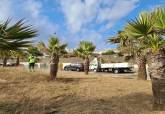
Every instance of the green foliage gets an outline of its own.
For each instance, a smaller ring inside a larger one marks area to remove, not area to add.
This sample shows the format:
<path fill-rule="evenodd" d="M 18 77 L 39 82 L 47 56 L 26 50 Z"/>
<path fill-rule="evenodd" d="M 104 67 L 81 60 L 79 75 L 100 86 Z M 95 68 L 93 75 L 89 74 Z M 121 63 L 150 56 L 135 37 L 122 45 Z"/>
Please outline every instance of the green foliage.
<path fill-rule="evenodd" d="M 92 55 L 93 51 L 94 53 L 95 48 L 96 48 L 92 42 L 85 41 L 81 41 L 78 48 L 74 51 L 75 55 L 79 57 L 83 58 L 90 57 L 88 56 Z"/>
<path fill-rule="evenodd" d="M 17 57 L 22 58 L 26 56 L 26 53 L 22 50 L 18 50 L 20 51 L 10 51 L 10 56 L 13 57 Z"/>
<path fill-rule="evenodd" d="M 41 42 L 38 42 L 37 47 L 40 52 L 45 52 L 46 50 L 46 46 L 44 42 L 43 41 L 39 41 Z"/>
<path fill-rule="evenodd" d="M 27 51 L 29 54 L 36 56 L 42 56 L 42 54 L 38 49 L 37 47 L 30 46 Z"/>
<path fill-rule="evenodd" d="M 1 49 L 0 54 L 0 56 L 1 58 L 11 56 L 11 51 L 2 50 L 4 51 L 2 51 Z"/>
<path fill-rule="evenodd" d="M 11 26 L 10 21 L 12 20 L 8 19 L 5 22 L 1 23 L 0 24 L 0 53 L 1 51 L 0 55 L 3 56 L 7 57 L 13 55 L 9 52 L 14 51 L 18 51 L 30 46 L 32 42 L 32 38 L 33 38 L 37 36 L 36 32 L 38 32 L 30 25 L 25 24 L 24 20 L 21 20 L 12 25 Z"/>
<path fill-rule="evenodd" d="M 133 49 L 133 53 L 137 55 L 138 56 L 147 54 L 146 53 L 146 49 L 145 44 L 146 46 L 146 41 L 148 40 L 148 36 L 152 34 L 153 32 L 153 26 L 151 21 L 150 20 L 150 13 L 148 13 L 144 12 L 140 14 L 139 17 L 138 17 L 134 20 L 129 21 L 125 28 L 125 31 L 128 36 L 129 36 L 129 41 L 130 39 L 131 43 L 132 44 L 125 46 L 128 47 L 130 48 L 128 49 Z M 130 45 L 132 47 L 129 47 Z"/>
<path fill-rule="evenodd" d="M 154 31 L 161 34 L 165 34 L 165 8 L 157 8 L 155 11 L 151 12 L 153 23 L 154 27 Z"/>
<path fill-rule="evenodd" d="M 150 17 L 150 14 L 148 13 L 141 13 L 138 18 L 137 18 L 134 20 L 129 21 L 126 27 L 126 31 L 130 37 L 134 38 L 135 40 L 139 40 L 139 42 L 143 43 L 144 39 L 146 40 L 148 35 L 152 34 L 153 32 L 153 26 L 151 21 L 149 17 Z"/>
<path fill-rule="evenodd" d="M 165 18 L 164 20 L 165 14 L 165 8 L 157 8 L 157 9 L 151 12 L 143 12 L 134 20 L 130 20 L 123 31 L 122 32 L 120 31 L 116 36 L 109 39 L 107 40 L 110 42 L 119 44 L 119 49 L 121 52 L 133 54 L 140 55 L 146 55 L 147 51 L 150 49 L 154 52 L 158 51 L 160 49 L 165 47 L 164 40 L 162 37 L 163 34 L 164 36 L 165 26 Z"/>
<path fill-rule="evenodd" d="M 49 40 L 49 48 L 48 49 L 50 53 L 58 55 L 59 56 L 63 56 L 61 55 L 67 54 L 66 48 L 67 46 L 67 44 L 61 44 L 58 38 L 56 37 L 51 37 Z"/>
<path fill-rule="evenodd" d="M 148 38 L 149 40 L 146 41 L 146 48 L 150 48 L 153 53 L 160 51 L 158 50 L 161 49 L 165 48 L 165 42 L 164 38 L 157 34 L 151 34 L 153 35 L 149 35 Z"/>
<path fill-rule="evenodd" d="M 103 58 L 101 58 L 101 63 L 108 63 L 108 60 L 107 60 Z"/>
<path fill-rule="evenodd" d="M 109 43 L 113 43 L 116 44 L 116 43 L 120 45 L 121 46 L 126 46 L 126 45 L 128 38 L 127 34 L 123 31 L 119 31 L 117 35 L 113 37 L 110 37 L 108 40 Z"/>
<path fill-rule="evenodd" d="M 165 23 L 164 19 L 161 18 L 164 17 L 165 9 L 163 8 L 159 8 L 153 11 L 154 12 L 143 13 L 137 18 L 133 21 L 130 21 L 126 27 L 126 31 L 131 38 L 134 42 L 134 48 L 136 48 L 136 51 L 140 52 L 140 54 L 146 54 L 147 50 L 150 49 L 155 53 L 155 52 L 164 47 L 164 43 L 165 41 L 162 37 L 162 36 L 164 33 L 165 27 L 164 29 Z"/>
<path fill-rule="evenodd" d="M 10 25 L 10 21 L 9 19 L 4 22 L 5 23 L 0 23 L 0 42 L 1 40 L 0 49 L 3 50 L 19 50 L 23 48 L 23 47 L 27 47 L 32 43 L 31 39 L 37 35 L 36 33 L 37 31 L 33 29 L 31 25 L 25 25 L 24 20 L 21 20 L 12 25 Z"/>
<path fill-rule="evenodd" d="M 120 52 L 116 54 L 120 57 L 123 56 L 124 56 L 122 52 Z"/>
<path fill-rule="evenodd" d="M 102 55 L 112 55 L 116 53 L 112 50 L 107 50 L 107 51 L 102 53 Z"/>

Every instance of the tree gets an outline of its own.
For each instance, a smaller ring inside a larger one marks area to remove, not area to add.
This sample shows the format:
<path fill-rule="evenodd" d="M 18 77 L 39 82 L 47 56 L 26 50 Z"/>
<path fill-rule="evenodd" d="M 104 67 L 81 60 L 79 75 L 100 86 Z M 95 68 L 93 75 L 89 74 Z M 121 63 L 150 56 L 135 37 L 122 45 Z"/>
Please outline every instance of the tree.
<path fill-rule="evenodd" d="M 39 41 L 41 42 L 38 42 L 37 46 L 38 50 L 42 53 L 48 53 L 48 50 L 44 42 L 43 41 Z"/>
<path fill-rule="evenodd" d="M 20 58 L 26 57 L 24 56 L 26 55 L 25 52 L 22 50 L 18 50 L 20 51 L 11 51 L 10 57 L 11 56 L 12 56 L 16 58 L 16 62 L 15 65 L 18 66 L 19 66 L 20 62 Z"/>
<path fill-rule="evenodd" d="M 112 43 L 116 43 L 114 44 L 119 43 L 120 44 L 119 47 L 123 47 L 127 45 L 128 37 L 129 36 L 127 36 L 125 31 L 119 31 L 116 36 L 112 37 L 108 39 L 108 42 Z"/>
<path fill-rule="evenodd" d="M 64 44 L 60 43 L 59 39 L 56 37 L 51 37 L 49 40 L 49 45 L 48 49 L 51 55 L 50 66 L 50 72 L 51 80 L 55 80 L 57 75 L 58 69 L 58 65 L 60 56 L 61 56 L 67 53 L 66 49 L 67 45 L 68 44 Z"/>
<path fill-rule="evenodd" d="M 159 76 L 159 75 L 163 76 L 165 73 L 161 71 L 165 71 L 165 68 L 161 66 L 164 64 L 165 66 L 164 59 L 159 59 L 164 56 L 165 56 L 165 53 L 162 51 L 165 50 L 165 38 L 163 37 L 165 34 L 165 19 L 164 21 L 165 15 L 165 8 L 158 8 L 152 12 L 151 13 L 152 17 L 151 17 L 153 21 L 153 34 L 149 35 L 148 40 L 146 42 L 146 46 L 150 51 L 151 52 L 150 55 L 150 65 L 149 65 L 151 76 Z M 159 70 L 161 72 L 156 72 Z M 152 65 L 152 64 L 156 64 L 157 65 Z"/>
<path fill-rule="evenodd" d="M 81 41 L 78 48 L 75 50 L 75 54 L 79 57 L 83 58 L 84 60 L 84 68 L 85 74 L 88 74 L 89 70 L 89 58 L 92 54 L 94 51 L 96 47 L 94 46 L 92 42 L 85 41 Z"/>
<path fill-rule="evenodd" d="M 7 61 L 9 56 L 11 55 L 11 51 L 9 51 L 1 50 L 0 52 L 0 56 L 3 60 L 3 64 L 2 64 L 4 68 L 7 64 Z"/>
<path fill-rule="evenodd" d="M 164 94 L 163 96 L 165 90 L 164 88 L 165 80 L 164 82 L 165 76 L 165 38 L 162 37 L 165 35 L 165 8 L 159 8 L 157 9 L 151 13 L 154 27 L 153 25 L 153 34 L 149 36 L 149 40 L 146 42 L 148 43 L 147 47 L 151 50 L 149 67 L 149 71 L 152 81 L 152 87 L 154 99 L 154 108 L 160 109 L 161 106 L 165 104 L 165 99 Z"/>
<path fill-rule="evenodd" d="M 147 12 L 140 14 L 140 16 L 134 20 L 129 21 L 125 28 L 125 32 L 128 37 L 128 41 L 129 43 L 127 44 L 125 49 L 129 49 L 133 51 L 132 52 L 136 54 L 137 61 L 139 68 L 138 77 L 141 79 L 146 79 L 146 70 L 145 66 L 147 61 L 149 65 L 149 73 L 151 77 L 152 81 L 152 87 L 154 99 L 154 103 L 157 104 L 165 104 L 165 97 L 163 96 L 164 92 L 164 87 L 165 81 L 164 83 L 165 75 L 165 38 L 162 37 L 165 35 L 165 8 L 157 8 L 157 9 L 151 12 Z M 149 55 L 149 59 L 147 55 Z M 114 41 L 116 40 L 111 40 Z"/>
<path fill-rule="evenodd" d="M 112 50 L 108 50 L 104 52 L 102 52 L 102 55 L 112 55 L 116 53 Z"/>
<path fill-rule="evenodd" d="M 129 52 L 134 54 L 136 57 L 137 63 L 139 67 L 139 70 L 138 75 L 139 79 L 146 79 L 147 76 L 146 71 L 146 64 L 147 60 L 146 56 L 149 49 L 155 50 L 160 49 L 160 47 L 164 46 L 163 43 L 164 42 L 161 36 L 162 35 L 165 33 L 165 19 L 164 21 L 165 16 L 165 12 L 164 8 L 159 8 L 151 12 L 144 12 L 139 15 L 140 16 L 134 19 L 136 20 L 133 20 L 129 21 L 121 35 L 121 32 L 119 32 L 117 36 L 110 39 L 108 40 L 111 42 L 115 43 L 119 43 L 120 49 L 125 52 Z"/>
<path fill-rule="evenodd" d="M 109 39 L 108 41 L 110 42 L 117 43 L 119 44 L 119 48 L 121 52 L 128 53 L 135 56 L 136 57 L 136 61 L 138 65 L 138 78 L 141 79 L 145 80 L 147 78 L 146 69 L 146 54 L 144 42 L 147 38 L 147 36 L 151 34 L 152 32 L 152 27 L 153 27 L 151 23 L 150 23 L 148 19 L 149 19 L 149 15 L 147 13 L 143 13 L 139 15 L 139 17 L 134 20 L 129 21 L 125 28 L 122 32 L 118 32 L 117 36 L 114 37 Z"/>
<path fill-rule="evenodd" d="M 117 54 L 122 55 L 122 53 L 127 53 L 125 54 L 133 55 L 133 52 L 132 47 L 129 46 L 132 46 L 132 42 L 125 31 L 124 29 L 123 31 L 119 31 L 116 36 L 111 37 L 108 39 L 108 43 L 114 44 L 118 44 L 118 47 L 117 47 L 120 52 Z"/>
<path fill-rule="evenodd" d="M 3 66 L 5 66 L 7 61 L 8 56 L 7 52 L 12 51 L 14 51 L 23 50 L 21 49 L 27 47 L 31 45 L 32 41 L 31 39 L 37 36 L 37 31 L 30 25 L 25 24 L 24 20 L 21 20 L 12 25 L 11 26 L 10 21 L 12 20 L 8 19 L 3 23 L 0 23 L 0 50 L 3 54 L 4 57 L 3 58 L 4 63 Z M 6 53 L 6 56 L 5 54 Z"/>
<path fill-rule="evenodd" d="M 135 54 L 139 70 L 138 71 L 138 78 L 141 79 L 145 80 L 147 78 L 146 69 L 146 56 L 147 48 L 145 47 L 146 43 L 147 39 L 148 41 L 148 36 L 152 34 L 153 32 L 153 25 L 151 21 L 150 20 L 150 13 L 141 13 L 138 18 L 137 18 L 134 20 L 129 21 L 126 27 L 126 32 L 133 42 L 134 46 Z"/>
<path fill-rule="evenodd" d="M 146 75 L 145 70 L 142 69 L 145 69 L 146 59 L 146 53 L 150 47 L 153 51 L 154 50 L 160 49 L 164 41 L 163 40 L 161 36 L 161 35 L 165 33 L 165 19 L 164 21 L 165 15 L 165 9 L 163 8 L 158 8 L 152 12 L 144 13 L 140 14 L 139 18 L 137 18 L 134 20 L 130 21 L 126 27 L 126 30 L 129 36 L 130 35 L 132 37 L 136 44 L 138 48 L 140 53 L 137 53 L 137 58 L 138 56 L 139 61 L 138 61 L 140 69 L 141 69 L 139 73 L 141 72 L 141 76 L 138 77 L 142 77 L 140 78 L 145 79 Z"/>
<path fill-rule="evenodd" d="M 42 54 L 38 49 L 38 48 L 33 46 L 29 46 L 27 52 L 32 55 L 37 56 L 42 56 Z"/>

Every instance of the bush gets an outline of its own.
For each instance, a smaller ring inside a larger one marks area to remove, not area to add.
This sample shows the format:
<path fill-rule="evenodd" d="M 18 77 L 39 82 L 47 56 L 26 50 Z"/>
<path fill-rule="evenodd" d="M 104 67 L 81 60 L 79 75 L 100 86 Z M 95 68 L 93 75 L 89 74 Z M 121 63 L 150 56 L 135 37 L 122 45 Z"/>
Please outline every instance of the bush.
<path fill-rule="evenodd" d="M 120 52 L 116 54 L 119 56 L 120 57 L 124 56 L 123 53 Z"/>
<path fill-rule="evenodd" d="M 107 51 L 102 53 L 102 55 L 112 55 L 116 53 L 112 50 L 107 50 Z"/>
<path fill-rule="evenodd" d="M 37 47 L 30 46 L 32 47 L 29 47 L 27 51 L 29 52 L 27 53 L 37 56 L 43 56 L 43 54 L 39 51 Z"/>

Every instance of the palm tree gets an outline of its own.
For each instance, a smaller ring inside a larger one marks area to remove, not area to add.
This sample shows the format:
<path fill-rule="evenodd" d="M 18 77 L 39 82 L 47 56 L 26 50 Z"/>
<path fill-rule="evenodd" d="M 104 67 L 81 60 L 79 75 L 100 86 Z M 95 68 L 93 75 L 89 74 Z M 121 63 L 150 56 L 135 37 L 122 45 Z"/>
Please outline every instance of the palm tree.
<path fill-rule="evenodd" d="M 129 36 L 127 36 L 125 31 L 119 31 L 116 36 L 112 37 L 108 39 L 108 42 L 113 43 L 119 43 L 120 48 L 121 47 L 125 47 L 127 45 L 128 37 Z"/>
<path fill-rule="evenodd" d="M 43 41 L 39 41 L 41 42 L 38 42 L 37 46 L 38 50 L 42 53 L 44 53 L 48 54 L 48 49 Z"/>
<path fill-rule="evenodd" d="M 48 49 L 51 54 L 50 68 L 50 72 L 51 80 L 55 80 L 57 75 L 58 69 L 58 65 L 60 56 L 61 56 L 67 53 L 66 50 L 67 44 L 61 44 L 58 38 L 56 37 L 51 37 L 49 40 L 49 48 Z"/>
<path fill-rule="evenodd" d="M 152 18 L 154 27 L 153 31 L 155 32 L 153 34 L 149 36 L 149 40 L 147 41 L 148 45 L 147 46 L 151 51 L 151 57 L 150 61 L 149 70 L 152 81 L 152 87 L 154 99 L 154 108 L 159 108 L 159 107 L 162 103 L 164 106 L 165 102 L 165 98 L 163 94 L 164 94 L 164 87 L 165 81 L 164 83 L 165 77 L 165 43 L 165 39 L 163 37 L 165 34 L 165 8 L 159 8 L 152 12 Z M 160 105 L 157 105 L 158 104 Z"/>
<path fill-rule="evenodd" d="M 146 54 L 147 46 L 146 48 L 147 42 L 145 41 L 148 41 L 150 35 L 154 33 L 154 27 L 154 22 L 150 21 L 151 17 L 153 18 L 157 16 L 150 15 L 152 14 L 150 13 L 141 13 L 138 18 L 137 18 L 134 20 L 129 21 L 129 22 L 125 28 L 125 30 L 121 32 L 119 32 L 117 36 L 109 39 L 108 41 L 111 42 L 115 43 L 119 43 L 120 50 L 126 52 L 126 51 L 132 53 L 136 56 L 137 63 L 139 67 L 138 78 L 141 79 L 145 79 L 147 78 L 146 69 Z M 159 25 L 157 24 L 155 24 L 155 25 Z"/>
<path fill-rule="evenodd" d="M 138 78 L 141 79 L 145 80 L 147 78 L 146 69 L 146 49 L 145 47 L 147 39 L 148 41 L 148 36 L 152 34 L 153 32 L 153 25 L 151 21 L 150 22 L 150 17 L 151 17 L 150 13 L 141 13 L 139 16 L 139 17 L 134 20 L 129 21 L 126 27 L 126 29 L 125 29 L 129 37 L 134 43 L 134 47 L 136 55 L 136 58 L 139 70 L 138 71 Z"/>
<path fill-rule="evenodd" d="M 155 50 L 154 53 L 158 48 L 159 50 L 161 45 L 162 47 L 162 42 L 164 42 L 162 39 L 161 35 L 165 34 L 165 19 L 164 21 L 165 15 L 165 8 L 159 8 L 153 11 L 154 12 L 144 13 L 140 14 L 139 18 L 137 18 L 134 20 L 130 21 L 126 27 L 126 32 L 127 32 L 129 36 L 131 36 L 136 43 L 136 44 L 139 49 L 137 49 L 141 52 L 137 54 L 138 60 L 138 65 L 140 69 L 139 69 L 141 73 L 141 74 L 138 75 L 143 79 L 147 78 L 146 77 L 145 69 L 146 59 L 146 53 L 149 48 L 150 48 L 153 50 Z"/>
<path fill-rule="evenodd" d="M 125 28 L 126 35 L 128 35 L 128 39 L 130 43 L 127 44 L 125 48 L 130 49 L 136 54 L 137 61 L 139 68 L 138 77 L 141 79 L 146 79 L 146 70 L 145 65 L 148 60 L 149 62 L 149 58 L 146 62 L 148 52 L 151 52 L 150 57 L 151 55 L 149 66 L 150 75 L 152 80 L 153 85 L 152 83 L 154 98 L 154 102 L 160 104 L 165 104 L 163 95 L 164 90 L 164 86 L 160 85 L 165 83 L 163 81 L 162 78 L 165 78 L 165 52 L 161 50 L 165 50 L 165 40 L 163 37 L 165 33 L 165 8 L 159 8 L 153 11 L 154 12 L 144 13 L 140 14 L 140 16 L 134 20 L 130 21 Z M 112 42 L 116 41 L 114 38 L 110 41 Z M 117 40 L 118 42 L 116 43 L 121 43 Z M 129 48 L 126 47 L 131 47 Z M 160 81 L 161 83 L 158 82 Z"/>
<path fill-rule="evenodd" d="M 32 42 L 31 40 L 32 38 L 37 36 L 37 31 L 33 29 L 34 28 L 30 25 L 25 25 L 25 24 L 24 20 L 21 20 L 12 25 L 10 23 L 11 20 L 7 19 L 4 23 L 0 23 L 0 39 L 1 43 L 0 44 L 0 48 L 1 52 L 5 52 L 4 55 L 7 51 L 8 52 L 12 50 L 12 51 L 23 50 L 21 49 L 29 46 L 30 46 Z M 4 67 L 6 62 L 7 61 L 8 55 L 9 54 L 7 54 L 5 55 L 4 56 Z"/>
<path fill-rule="evenodd" d="M 84 68 L 85 74 L 88 74 L 89 70 L 89 58 L 92 54 L 94 51 L 96 47 L 94 46 L 92 42 L 85 41 L 81 41 L 78 48 L 75 50 L 75 54 L 79 57 L 83 58 L 85 60 L 84 63 Z"/>
<path fill-rule="evenodd" d="M 157 106 L 161 106 L 156 104 L 165 104 L 164 98 L 165 100 L 164 93 L 164 87 L 165 81 L 164 83 L 165 77 L 165 52 L 162 51 L 165 50 L 165 39 L 161 37 L 161 36 L 157 34 L 152 34 L 154 35 L 149 36 L 149 40 L 147 41 L 148 43 L 147 47 L 151 50 L 149 65 L 149 73 L 152 80 L 152 87 L 154 99 L 154 108 L 157 108 Z"/>
<path fill-rule="evenodd" d="M 27 50 L 28 54 L 31 55 L 38 56 L 42 56 L 43 54 L 39 51 L 37 47 L 33 46 L 29 46 Z"/>
<path fill-rule="evenodd" d="M 7 64 L 8 57 L 12 54 L 10 52 L 12 51 L 0 50 L 0 57 L 1 57 L 3 61 L 3 64 L 2 64 L 4 68 Z"/>
<path fill-rule="evenodd" d="M 19 50 L 17 51 L 11 51 L 11 55 L 9 56 L 12 56 L 16 58 L 16 62 L 15 65 L 18 66 L 20 65 L 20 58 L 21 58 L 25 57 L 25 53 L 24 50 Z"/>
<path fill-rule="evenodd" d="M 109 44 L 110 43 L 113 43 L 118 44 L 118 49 L 119 47 L 120 52 L 128 54 L 134 56 L 132 57 L 136 56 L 136 60 L 138 64 L 138 66 L 142 66 L 138 68 L 141 68 L 137 71 L 139 71 L 138 74 L 138 79 L 146 79 L 147 76 L 145 68 L 146 63 L 146 59 L 144 54 L 142 50 L 145 48 L 141 45 L 139 45 L 137 41 L 135 40 L 137 39 L 133 39 L 132 36 L 129 36 L 126 30 L 122 30 L 124 31 L 119 31 L 117 35 L 108 39 Z M 143 73 L 142 71 L 141 73 L 141 69 L 144 69 Z"/>
<path fill-rule="evenodd" d="M 126 33 L 124 29 L 123 31 L 119 31 L 116 36 L 111 37 L 108 39 L 108 43 L 114 44 L 118 44 L 118 47 L 121 53 L 126 53 L 130 55 L 133 55 L 134 54 L 132 49 L 134 48 L 132 48 L 133 42 L 129 37 L 127 34 L 127 31 Z"/>

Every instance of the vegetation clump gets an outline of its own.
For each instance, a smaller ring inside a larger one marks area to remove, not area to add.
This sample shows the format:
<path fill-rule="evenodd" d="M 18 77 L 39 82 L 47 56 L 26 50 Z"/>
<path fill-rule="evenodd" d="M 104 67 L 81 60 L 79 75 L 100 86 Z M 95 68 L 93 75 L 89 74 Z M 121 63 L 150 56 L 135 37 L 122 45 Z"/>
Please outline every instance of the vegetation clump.
<path fill-rule="evenodd" d="M 81 41 L 78 48 L 75 50 L 75 56 L 76 54 L 79 58 L 80 57 L 84 59 L 84 68 L 85 74 L 88 74 L 89 70 L 89 65 L 90 63 L 89 58 L 93 53 L 96 47 L 95 46 L 92 42 L 85 41 Z"/>
<path fill-rule="evenodd" d="M 112 55 L 116 53 L 112 50 L 108 50 L 104 52 L 103 51 L 102 55 Z"/>
<path fill-rule="evenodd" d="M 133 20 L 130 20 L 126 26 L 125 27 L 123 31 L 119 31 L 117 35 L 108 39 L 109 42 L 113 43 L 117 43 L 121 52 L 128 53 L 126 54 L 133 55 L 136 59 L 136 61 L 138 65 L 139 70 L 138 71 L 138 78 L 143 80 L 147 79 L 146 66 L 148 58 L 147 57 L 148 54 L 154 55 L 156 53 L 160 51 L 158 50 L 163 50 L 165 47 L 165 40 L 163 37 L 165 33 L 165 20 L 164 22 L 165 14 L 165 8 L 157 8 L 156 10 L 149 12 L 142 12 L 138 17 Z"/>

